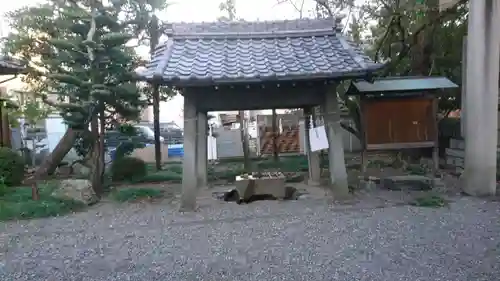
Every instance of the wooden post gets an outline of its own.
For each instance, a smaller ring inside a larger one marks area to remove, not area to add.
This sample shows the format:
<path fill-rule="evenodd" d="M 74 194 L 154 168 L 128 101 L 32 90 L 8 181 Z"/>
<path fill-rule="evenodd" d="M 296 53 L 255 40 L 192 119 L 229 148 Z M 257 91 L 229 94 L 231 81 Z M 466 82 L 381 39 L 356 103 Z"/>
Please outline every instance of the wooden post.
<path fill-rule="evenodd" d="M 275 162 L 278 162 L 279 160 L 279 156 L 278 145 L 277 141 L 278 141 L 277 122 L 277 116 L 276 109 L 272 109 L 272 140 L 273 154 L 273 158 Z"/>
<path fill-rule="evenodd" d="M 434 145 L 432 155 L 433 162 L 432 173 L 432 188 L 434 189 L 436 186 L 436 177 L 438 173 L 439 167 L 439 137 L 437 113 L 438 113 L 438 99 L 435 97 L 433 97 L 432 110 L 432 117 L 434 132 Z"/>
<path fill-rule="evenodd" d="M 304 149 L 306 153 L 308 162 L 308 180 L 307 184 L 309 185 L 316 186 L 320 184 L 321 176 L 321 163 L 319 157 L 319 153 L 311 151 L 309 131 L 313 125 L 310 121 L 310 118 L 313 114 L 314 110 L 310 107 L 303 108 L 304 114 L 304 126 L 305 138 Z"/>
<path fill-rule="evenodd" d="M 40 199 L 38 186 L 36 181 L 35 180 L 32 184 L 32 200 L 37 201 Z"/>
<path fill-rule="evenodd" d="M 247 135 L 247 130 L 245 122 L 245 114 L 244 110 L 240 110 L 239 112 L 238 110 L 240 129 L 240 135 L 242 143 L 242 147 L 244 160 L 244 168 L 246 173 L 250 173 L 252 172 L 251 163 L 249 152 L 249 148 Z"/>
<path fill-rule="evenodd" d="M 360 128 L 357 128 L 359 131 L 361 147 L 362 150 L 361 155 L 361 175 L 364 180 L 366 176 L 367 164 L 368 166 L 367 159 L 367 149 L 366 128 L 366 124 L 364 116 L 365 104 L 366 100 L 361 97 L 360 98 L 360 109 L 359 107 Z"/>

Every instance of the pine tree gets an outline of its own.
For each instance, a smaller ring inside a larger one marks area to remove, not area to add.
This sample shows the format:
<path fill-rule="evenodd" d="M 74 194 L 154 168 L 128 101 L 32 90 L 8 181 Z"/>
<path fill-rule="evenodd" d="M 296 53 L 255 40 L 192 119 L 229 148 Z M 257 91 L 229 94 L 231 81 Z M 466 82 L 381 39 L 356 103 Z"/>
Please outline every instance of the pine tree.
<path fill-rule="evenodd" d="M 25 13 L 30 15 L 29 21 L 21 21 L 20 30 L 30 24 L 29 28 L 43 32 L 35 36 L 29 33 L 19 34 L 11 34 L 8 49 L 15 54 L 24 53 L 24 58 L 38 58 L 32 61 L 37 70 L 32 70 L 26 79 L 37 82 L 33 90 L 45 96 L 48 103 L 58 110 L 70 128 L 78 132 L 87 142 L 88 154 L 92 160 L 91 174 L 93 187 L 98 194 L 102 191 L 101 185 L 104 168 L 104 143 L 102 135 L 106 122 L 118 116 L 130 120 L 136 119 L 145 103 L 140 96 L 134 71 L 138 65 L 138 60 L 133 50 L 124 45 L 134 36 L 137 21 L 120 21 L 123 9 L 130 1 L 114 1 L 109 6 L 100 1 L 63 2 L 54 0 L 48 4 L 22 10 L 10 16 L 15 19 Z M 57 102 L 48 98 L 50 94 L 57 97 Z M 90 133 L 87 129 L 90 123 Z"/>

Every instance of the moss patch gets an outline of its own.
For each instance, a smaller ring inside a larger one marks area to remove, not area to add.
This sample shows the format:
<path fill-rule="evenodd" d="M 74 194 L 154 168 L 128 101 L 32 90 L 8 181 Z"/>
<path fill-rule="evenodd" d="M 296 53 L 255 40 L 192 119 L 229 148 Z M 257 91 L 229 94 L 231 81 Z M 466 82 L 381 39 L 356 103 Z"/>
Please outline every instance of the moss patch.
<path fill-rule="evenodd" d="M 72 200 L 62 199 L 55 198 L 51 196 L 54 186 L 49 184 L 39 186 L 40 200 L 36 201 L 32 200 L 32 192 L 31 187 L 17 187 L 12 189 L 11 191 L 0 197 L 0 221 L 40 218 L 47 217 L 60 216 L 83 209 L 86 206 L 80 202 Z"/>
<path fill-rule="evenodd" d="M 425 207 L 436 208 L 445 207 L 449 205 L 449 201 L 444 198 L 441 196 L 434 194 L 429 194 L 415 198 L 412 202 L 411 200 L 410 205 L 421 207 Z"/>

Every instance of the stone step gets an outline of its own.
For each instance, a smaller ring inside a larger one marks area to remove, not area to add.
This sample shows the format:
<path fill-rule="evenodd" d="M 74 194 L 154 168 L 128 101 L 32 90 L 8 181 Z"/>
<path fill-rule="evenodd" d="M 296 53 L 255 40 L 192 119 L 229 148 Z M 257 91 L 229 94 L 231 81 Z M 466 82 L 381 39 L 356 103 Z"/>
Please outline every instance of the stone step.
<path fill-rule="evenodd" d="M 461 149 L 454 149 L 448 148 L 445 150 L 446 160 L 446 165 L 453 167 L 461 168 L 463 169 L 465 165 L 464 166 L 465 151 Z M 500 148 L 498 148 L 497 151 L 497 158 L 500 158 Z"/>
<path fill-rule="evenodd" d="M 445 150 L 445 154 L 447 158 L 450 157 L 464 158 L 465 156 L 465 150 L 461 149 L 456 149 L 446 148 Z M 500 148 L 497 148 L 497 157 L 500 157 Z"/>
<path fill-rule="evenodd" d="M 465 151 L 462 149 L 458 149 L 446 148 L 445 151 L 446 158 L 452 157 L 457 158 L 464 158 L 465 156 Z"/>
<path fill-rule="evenodd" d="M 453 167 L 464 168 L 464 163 L 465 163 L 463 158 L 451 157 L 447 157 L 446 161 L 446 165 Z"/>
<path fill-rule="evenodd" d="M 450 138 L 449 147 L 451 149 L 457 149 L 464 150 L 465 148 L 465 140 L 460 139 L 456 139 L 452 138 L 451 140 Z M 497 147 L 500 152 L 500 145 L 497 146 Z M 500 143 L 500 138 L 499 141 Z"/>
<path fill-rule="evenodd" d="M 449 149 L 465 149 L 465 144 L 464 140 L 456 139 L 450 139 Z"/>

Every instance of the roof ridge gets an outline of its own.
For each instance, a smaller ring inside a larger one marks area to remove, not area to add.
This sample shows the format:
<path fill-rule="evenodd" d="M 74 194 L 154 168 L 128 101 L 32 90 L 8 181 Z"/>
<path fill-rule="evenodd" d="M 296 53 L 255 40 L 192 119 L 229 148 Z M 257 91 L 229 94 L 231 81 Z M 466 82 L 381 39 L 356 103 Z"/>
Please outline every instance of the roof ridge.
<path fill-rule="evenodd" d="M 174 40 L 197 39 L 209 40 L 212 39 L 258 39 L 277 38 L 290 37 L 288 38 L 297 37 L 306 37 L 329 36 L 336 36 L 336 31 L 333 27 L 328 29 L 304 30 L 276 31 L 256 32 L 230 32 L 226 33 L 222 32 L 204 33 L 175 33 L 168 36 Z"/>
<path fill-rule="evenodd" d="M 282 32 L 302 32 L 322 30 L 334 30 L 338 29 L 339 18 L 326 18 L 322 19 L 306 18 L 300 19 L 265 21 L 247 21 L 243 20 L 239 21 L 226 21 L 204 22 L 186 22 L 170 23 L 166 25 L 165 34 L 169 36 L 176 35 L 186 35 L 225 34 L 229 35 L 242 34 L 259 34 L 259 35 L 272 33 L 273 34 L 279 34 Z"/>

